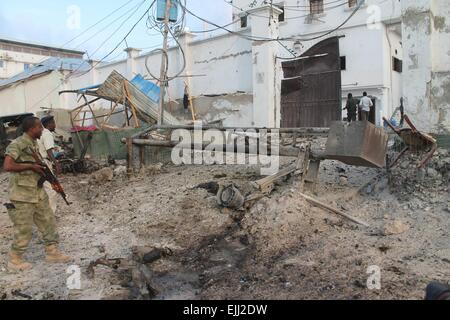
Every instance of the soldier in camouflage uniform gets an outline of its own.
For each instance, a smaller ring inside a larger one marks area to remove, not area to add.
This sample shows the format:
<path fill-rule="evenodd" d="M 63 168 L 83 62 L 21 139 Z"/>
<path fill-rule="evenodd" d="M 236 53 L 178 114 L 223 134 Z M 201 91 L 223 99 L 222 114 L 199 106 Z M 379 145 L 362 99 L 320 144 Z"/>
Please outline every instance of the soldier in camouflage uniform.
<path fill-rule="evenodd" d="M 43 130 L 40 120 L 34 117 L 29 117 L 23 121 L 23 135 L 12 142 L 8 147 L 5 153 L 4 169 L 11 173 L 10 179 L 9 194 L 11 203 L 7 205 L 9 215 L 14 226 L 14 238 L 10 254 L 10 260 L 8 264 L 8 268 L 13 271 L 24 271 L 32 268 L 32 265 L 24 261 L 22 257 L 27 248 L 32 236 L 33 221 L 42 235 L 44 243 L 46 247 L 46 261 L 54 263 L 62 263 L 69 262 L 71 258 L 61 253 L 58 249 L 58 235 L 56 229 L 56 223 L 54 214 L 50 207 L 48 196 L 44 188 L 38 188 L 38 181 L 44 173 L 42 167 L 36 164 L 31 151 L 39 152 L 36 140 L 40 138 Z"/>

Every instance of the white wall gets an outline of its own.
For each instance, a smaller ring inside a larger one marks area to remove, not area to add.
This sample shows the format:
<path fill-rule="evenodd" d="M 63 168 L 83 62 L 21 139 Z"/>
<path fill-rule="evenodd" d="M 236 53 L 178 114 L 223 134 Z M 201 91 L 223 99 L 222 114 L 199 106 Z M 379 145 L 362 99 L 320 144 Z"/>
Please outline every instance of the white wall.
<path fill-rule="evenodd" d="M 3 68 L 0 67 L 0 78 L 8 78 L 20 73 L 24 71 L 24 64 L 36 64 L 46 60 L 48 56 L 19 52 L 10 51 L 2 50 L 0 48 L 0 58 L 3 62 Z"/>
<path fill-rule="evenodd" d="M 251 101 L 246 97 L 242 99 L 242 104 L 232 106 L 227 99 L 226 95 L 234 95 L 239 96 L 252 94 L 252 43 L 235 35 L 227 34 L 206 40 L 196 40 L 197 37 L 188 34 L 186 42 L 190 44 L 183 47 L 188 61 L 187 66 L 181 75 L 189 75 L 194 77 L 181 77 L 170 82 L 167 92 L 171 102 L 184 98 L 185 82 L 189 81 L 190 94 L 194 99 L 198 98 L 202 109 L 210 109 L 212 114 L 207 120 L 227 119 L 225 124 L 251 126 L 251 117 L 241 115 L 251 113 Z M 160 74 L 161 56 L 159 52 L 142 53 L 139 57 L 134 59 L 134 67 L 137 73 L 130 73 L 127 67 L 127 59 L 97 67 L 87 74 L 80 76 L 74 76 L 70 78 L 66 86 L 66 90 L 73 90 L 97 84 L 101 84 L 114 69 L 130 80 L 138 73 L 152 81 L 145 65 L 146 59 L 150 70 L 157 78 Z M 181 51 L 175 46 L 169 50 L 169 77 L 177 74 L 183 67 L 183 62 Z M 76 95 L 70 95 L 67 99 L 70 107 L 74 107 L 76 103 Z M 109 108 L 109 103 L 99 102 L 93 104 L 94 108 Z M 216 101 L 208 99 L 200 101 L 202 96 L 217 96 Z M 208 101 L 209 105 L 203 106 L 203 101 Z M 177 106 L 182 109 L 182 104 Z"/>
<path fill-rule="evenodd" d="M 35 113 L 44 110 L 40 108 L 52 108 L 56 109 L 65 107 L 62 98 L 59 97 L 57 89 L 52 92 L 50 90 L 57 88 L 63 76 L 57 70 L 50 73 L 34 79 L 30 81 L 20 82 L 1 90 L 0 91 L 0 100 L 1 104 L 0 115 L 6 115 L 29 112 Z"/>
<path fill-rule="evenodd" d="M 195 76 L 190 78 L 183 77 L 170 82 L 168 96 L 172 102 L 183 98 L 185 82 L 189 83 L 190 93 L 203 112 L 204 118 L 225 120 L 228 125 L 252 125 L 255 114 L 250 97 L 254 94 L 255 77 L 254 73 L 255 53 L 254 47 L 259 44 L 228 33 L 214 38 L 204 39 L 190 35 L 180 40 L 188 60 L 187 67 L 182 74 Z M 357 97 L 364 91 L 377 98 L 377 123 L 381 125 L 381 116 L 390 116 L 399 103 L 402 93 L 402 75 L 392 71 L 392 55 L 402 57 L 401 37 L 398 31 L 391 30 L 391 26 L 399 23 L 400 5 L 398 1 L 366 0 L 367 4 L 343 27 L 327 36 L 343 36 L 340 40 L 340 54 L 347 57 L 347 70 L 342 72 L 343 95 L 343 104 L 348 93 L 352 92 Z M 155 75 L 159 77 L 161 58 L 160 53 L 143 53 L 132 61 L 126 59 L 99 66 L 87 74 L 72 77 L 60 89 L 72 90 L 102 83 L 114 69 L 130 79 L 135 75 L 131 70 L 148 77 L 145 61 L 148 56 L 148 66 Z M 280 37 L 312 38 L 335 27 L 349 16 L 353 10 L 343 6 L 327 12 L 319 17 L 323 21 L 305 25 L 305 18 L 296 18 L 306 12 L 285 11 L 286 21 L 279 24 Z M 182 56 L 178 48 L 170 48 L 169 53 L 169 76 L 176 73 L 182 68 Z M 64 95 L 61 107 L 69 110 L 77 105 L 76 95 Z M 241 31 L 248 35 L 254 34 L 250 27 L 260 18 L 257 12 L 249 15 L 248 28 Z M 380 19 L 385 23 L 368 27 L 367 22 L 370 17 L 380 12 Z M 302 48 L 296 53 L 299 55 L 324 38 L 311 41 L 302 41 Z M 300 0 L 284 0 L 285 5 L 308 5 L 310 1 Z M 272 48 L 279 56 L 292 57 L 282 46 L 276 45 L 278 49 Z M 247 8 L 249 0 L 233 1 L 238 6 Z M 94 108 L 109 107 L 109 103 L 96 102 Z M 294 48 L 294 41 L 282 41 L 288 48 Z M 183 106 L 175 104 L 179 110 Z M 371 6 L 378 3 L 379 7 Z"/>
<path fill-rule="evenodd" d="M 405 54 L 404 81 L 405 111 L 420 130 L 431 132 L 449 133 L 450 129 L 450 66 L 448 62 L 450 58 L 450 23 L 449 19 L 450 13 L 450 5 L 449 1 L 411 0 L 403 0 L 403 39 Z"/>
<path fill-rule="evenodd" d="M 282 4 L 286 6 L 284 22 L 280 22 L 280 38 L 294 38 L 302 40 L 300 50 L 294 44 L 296 40 L 284 40 L 283 44 L 294 51 L 297 56 L 302 54 L 314 45 L 327 37 L 340 36 L 340 55 L 346 57 L 347 67 L 342 73 L 343 106 L 345 106 L 347 94 L 351 92 L 355 96 L 361 96 L 364 90 L 376 98 L 376 123 L 382 125 L 382 116 L 390 116 L 398 105 L 401 95 L 402 79 L 401 74 L 392 71 L 391 64 L 392 57 L 397 49 L 397 55 L 401 60 L 402 50 L 399 35 L 387 30 L 387 25 L 400 24 L 401 6 L 398 1 L 372 0 L 366 0 L 366 4 L 343 26 L 337 31 L 332 32 L 325 37 L 321 37 L 315 40 L 309 40 L 334 29 L 348 18 L 355 8 L 349 8 L 344 1 L 337 3 L 325 5 L 325 13 L 316 16 L 320 21 L 315 20 L 311 23 L 306 23 L 306 16 L 309 12 L 309 0 L 287 0 L 283 1 L 273 1 L 275 5 Z M 250 13 L 248 17 L 249 24 L 247 28 L 241 29 L 239 23 L 234 25 L 235 30 L 250 33 L 252 20 L 258 18 L 256 14 Z M 251 0 L 235 0 L 232 4 L 245 10 L 250 10 Z M 293 57 L 290 53 L 280 46 L 279 54 L 284 57 Z M 237 18 L 242 12 L 236 8 L 233 13 Z M 371 24 L 374 20 L 382 23 Z M 392 49 L 390 48 L 387 33 L 391 43 Z M 290 6 L 297 6 L 297 8 L 287 8 Z M 342 116 L 347 116 L 344 110 Z M 331 1 L 324 0 L 325 4 Z M 342 3 L 346 4 L 338 7 Z"/>

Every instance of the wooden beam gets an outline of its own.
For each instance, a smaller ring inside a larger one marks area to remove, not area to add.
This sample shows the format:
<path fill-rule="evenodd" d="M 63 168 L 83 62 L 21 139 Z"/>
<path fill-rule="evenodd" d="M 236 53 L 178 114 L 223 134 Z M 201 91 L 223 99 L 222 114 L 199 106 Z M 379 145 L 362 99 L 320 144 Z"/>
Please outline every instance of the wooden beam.
<path fill-rule="evenodd" d="M 327 210 L 331 212 L 342 216 L 350 220 L 351 221 L 369 228 L 369 225 L 365 222 L 358 219 L 347 214 L 320 201 L 316 199 L 302 193 L 299 194 L 309 202 L 317 206 Z"/>
<path fill-rule="evenodd" d="M 126 99 L 127 99 L 130 105 L 130 108 L 132 112 L 135 122 L 135 127 L 138 128 L 140 127 L 139 121 L 137 115 L 136 109 L 133 102 L 131 101 L 131 97 L 129 93 L 127 84 L 128 83 L 124 82 L 124 87 Z"/>

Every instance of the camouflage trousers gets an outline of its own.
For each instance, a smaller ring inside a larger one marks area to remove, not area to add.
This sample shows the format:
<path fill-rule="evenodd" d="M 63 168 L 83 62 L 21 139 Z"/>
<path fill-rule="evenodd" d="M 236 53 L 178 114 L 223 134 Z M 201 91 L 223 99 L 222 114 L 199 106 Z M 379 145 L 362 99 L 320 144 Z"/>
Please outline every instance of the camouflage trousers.
<path fill-rule="evenodd" d="M 32 238 L 32 231 L 33 223 L 35 224 L 42 235 L 44 244 L 47 245 L 57 244 L 60 239 L 56 230 L 56 223 L 54 213 L 50 207 L 47 196 L 36 204 L 30 203 L 26 203 L 11 201 L 15 208 L 9 208 L 8 213 L 13 224 L 14 234 L 14 238 L 12 246 L 12 251 L 18 254 L 23 254 L 26 250 Z"/>

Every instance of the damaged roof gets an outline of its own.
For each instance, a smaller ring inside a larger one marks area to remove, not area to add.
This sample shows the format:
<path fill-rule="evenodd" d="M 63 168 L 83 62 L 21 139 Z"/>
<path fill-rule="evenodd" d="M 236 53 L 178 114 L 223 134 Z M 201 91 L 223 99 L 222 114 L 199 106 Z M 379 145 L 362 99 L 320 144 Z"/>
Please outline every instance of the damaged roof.
<path fill-rule="evenodd" d="M 0 90 L 4 88 L 17 82 L 22 81 L 39 76 L 46 74 L 52 71 L 62 70 L 71 71 L 78 71 L 82 72 L 87 71 L 91 68 L 91 65 L 86 61 L 82 59 L 70 58 L 62 58 L 52 57 L 44 61 L 29 69 L 10 78 L 0 81 Z"/>

